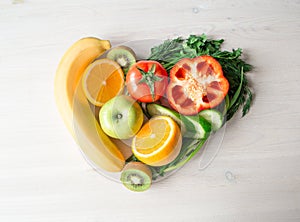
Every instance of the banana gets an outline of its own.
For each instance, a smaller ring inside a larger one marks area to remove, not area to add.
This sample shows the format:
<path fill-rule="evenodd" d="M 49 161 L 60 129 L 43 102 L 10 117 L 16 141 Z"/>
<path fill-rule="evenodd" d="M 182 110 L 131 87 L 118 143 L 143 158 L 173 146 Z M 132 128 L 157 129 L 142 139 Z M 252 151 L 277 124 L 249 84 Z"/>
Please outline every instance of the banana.
<path fill-rule="evenodd" d="M 54 89 L 57 106 L 67 127 L 85 155 L 94 165 L 110 172 L 118 172 L 122 170 L 125 164 L 124 156 L 121 153 L 117 147 L 102 130 L 92 111 L 84 94 L 81 79 L 85 70 L 91 62 L 110 48 L 110 42 L 106 40 L 102 40 L 92 37 L 84 38 L 79 40 L 70 47 L 64 55 L 57 69 L 55 80 L 55 85 Z"/>
<path fill-rule="evenodd" d="M 77 88 L 80 79 L 88 65 L 100 55 L 102 54 L 111 47 L 109 40 L 101 40 L 97 38 L 91 37 L 86 37 L 88 38 L 83 38 L 74 43 L 66 52 L 62 58 L 59 64 L 56 72 L 54 90 L 57 106 L 62 117 L 70 133 L 74 136 L 72 121 L 73 121 L 73 111 L 72 109 L 75 89 Z"/>
<path fill-rule="evenodd" d="M 125 160 L 123 156 L 118 148 L 103 131 L 91 110 L 88 102 L 85 96 L 83 89 L 82 84 L 79 84 L 74 96 L 73 112 L 74 122 L 74 133 L 75 133 L 77 142 L 83 152 L 88 158 L 93 163 L 98 167 L 110 172 L 118 172 L 122 170 L 125 164 Z"/>

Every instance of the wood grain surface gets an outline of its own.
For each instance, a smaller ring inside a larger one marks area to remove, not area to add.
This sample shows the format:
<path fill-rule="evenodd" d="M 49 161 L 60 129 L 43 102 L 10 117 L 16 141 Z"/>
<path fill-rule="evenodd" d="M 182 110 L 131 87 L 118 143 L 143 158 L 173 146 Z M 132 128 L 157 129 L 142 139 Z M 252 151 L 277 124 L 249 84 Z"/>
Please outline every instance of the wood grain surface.
<path fill-rule="evenodd" d="M 7 222 L 17 221 L 28 222 L 52 221 L 77 222 L 133 221 L 212 222 L 249 222 L 260 221 L 265 222 L 300 221 L 300 73 L 300 0 L 294 0 L 242 0 L 188 0 L 150 1 L 122 0 L 67 0 L 63 1 L 37 0 L 0 0 L 0 130 L 0 221 Z M 119 183 L 108 179 L 94 171 L 84 159 L 75 143 L 64 125 L 55 105 L 53 89 L 55 71 L 62 55 L 73 42 L 85 36 L 93 36 L 110 40 L 113 45 L 128 41 L 153 38 L 162 39 L 205 33 L 211 37 L 225 39 L 224 48 L 229 50 L 239 47 L 243 48 L 246 58 L 256 68 L 247 76 L 255 93 L 254 102 L 249 114 L 242 119 L 238 115 L 228 123 L 220 149 L 212 163 L 204 169 L 199 168 L 200 154 L 175 174 L 153 185 L 149 191 L 142 193 L 134 193 L 127 190 Z"/>

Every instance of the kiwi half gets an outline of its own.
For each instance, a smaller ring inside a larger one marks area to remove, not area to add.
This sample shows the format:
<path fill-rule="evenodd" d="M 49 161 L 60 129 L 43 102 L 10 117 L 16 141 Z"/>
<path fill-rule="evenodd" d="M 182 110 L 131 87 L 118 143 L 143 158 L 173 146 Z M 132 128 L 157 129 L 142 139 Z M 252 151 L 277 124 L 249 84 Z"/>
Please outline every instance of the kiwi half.
<path fill-rule="evenodd" d="M 113 48 L 108 52 L 106 57 L 109 59 L 116 61 L 122 68 L 125 74 L 126 74 L 131 66 L 135 63 L 136 63 L 136 55 L 134 51 L 130 48 L 126 46 L 118 46 Z"/>
<path fill-rule="evenodd" d="M 144 191 L 150 188 L 152 180 L 152 173 L 149 167 L 144 164 L 140 162 L 129 162 L 124 168 L 120 179 L 124 186 L 131 191 L 140 192 Z"/>

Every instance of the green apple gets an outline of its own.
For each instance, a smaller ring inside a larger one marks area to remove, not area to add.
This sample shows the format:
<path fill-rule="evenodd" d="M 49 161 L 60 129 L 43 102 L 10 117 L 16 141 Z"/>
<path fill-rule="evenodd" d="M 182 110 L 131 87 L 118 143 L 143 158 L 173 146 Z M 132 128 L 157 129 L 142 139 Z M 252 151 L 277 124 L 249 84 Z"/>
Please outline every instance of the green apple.
<path fill-rule="evenodd" d="M 135 100 L 130 97 L 125 95 L 120 95 L 122 96 L 117 96 L 106 102 L 102 107 L 99 112 L 99 116 L 100 124 L 104 132 L 111 137 L 119 139 L 127 139 L 134 136 L 138 132 L 142 125 L 143 121 L 143 116 L 144 118 L 143 112 L 139 104 Z"/>

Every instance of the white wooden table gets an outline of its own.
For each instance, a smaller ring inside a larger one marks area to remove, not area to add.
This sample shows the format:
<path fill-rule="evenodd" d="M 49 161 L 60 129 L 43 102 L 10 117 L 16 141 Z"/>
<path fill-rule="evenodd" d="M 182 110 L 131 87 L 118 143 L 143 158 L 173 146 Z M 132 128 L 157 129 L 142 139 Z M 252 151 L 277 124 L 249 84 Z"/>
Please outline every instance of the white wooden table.
<path fill-rule="evenodd" d="M 273 1 L 269 0 L 253 1 L 226 0 L 146 1 L 128 0 L 124 1 L 110 0 L 68 0 L 64 1 L 36 0 L 0 0 L 0 99 L 0 221 L 6 222 L 17 221 L 27 222 L 54 221 L 74 222 L 135 221 L 156 221 L 189 222 L 208 221 L 216 222 L 249 221 L 300 221 L 300 80 L 300 0 Z M 224 47 L 228 49 L 241 47 L 256 70 L 247 75 L 255 92 L 255 99 L 250 113 L 245 118 L 235 117 L 227 126 L 221 148 L 213 162 L 205 170 L 199 170 L 199 155 L 171 177 L 153 185 L 149 191 L 142 193 L 134 193 L 127 190 L 121 185 L 98 174 L 85 161 L 63 123 L 55 105 L 53 90 L 54 75 L 59 61 L 65 51 L 70 45 L 81 37 L 92 36 L 110 40 L 113 45 L 128 41 L 149 38 L 163 39 L 205 33 L 212 37 L 226 39 Z"/>

